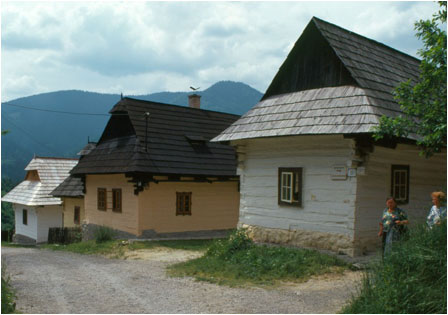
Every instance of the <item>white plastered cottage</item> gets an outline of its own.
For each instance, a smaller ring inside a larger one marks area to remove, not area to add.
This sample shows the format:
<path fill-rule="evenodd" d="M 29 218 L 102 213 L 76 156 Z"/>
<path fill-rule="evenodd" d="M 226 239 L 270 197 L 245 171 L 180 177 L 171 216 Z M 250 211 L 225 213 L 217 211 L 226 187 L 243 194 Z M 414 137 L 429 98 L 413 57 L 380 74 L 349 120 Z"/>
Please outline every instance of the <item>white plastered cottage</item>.
<path fill-rule="evenodd" d="M 48 231 L 50 227 L 63 227 L 63 217 L 62 202 L 60 198 L 54 197 L 49 194 L 69 176 L 69 171 L 77 164 L 78 160 L 74 159 L 43 157 L 34 157 L 26 167 L 27 174 L 24 180 L 4 196 L 2 197 L 2 201 L 12 203 L 15 214 L 15 230 L 14 241 L 20 243 L 43 243 L 48 241 Z"/>
<path fill-rule="evenodd" d="M 393 96 L 393 90 L 400 82 L 418 79 L 420 61 L 395 49 L 313 17 L 271 83 L 261 101 L 212 141 L 227 141 L 237 149 L 240 180 L 240 207 L 239 226 L 247 227 L 251 236 L 258 241 L 288 244 L 332 250 L 353 256 L 377 249 L 381 245 L 377 235 L 379 221 L 387 196 L 393 195 L 408 213 L 412 223 L 424 220 L 431 206 L 430 193 L 435 190 L 446 189 L 446 150 L 428 159 L 421 156 L 413 138 L 373 140 L 372 127 L 377 126 L 382 115 L 393 117 L 402 113 Z"/>

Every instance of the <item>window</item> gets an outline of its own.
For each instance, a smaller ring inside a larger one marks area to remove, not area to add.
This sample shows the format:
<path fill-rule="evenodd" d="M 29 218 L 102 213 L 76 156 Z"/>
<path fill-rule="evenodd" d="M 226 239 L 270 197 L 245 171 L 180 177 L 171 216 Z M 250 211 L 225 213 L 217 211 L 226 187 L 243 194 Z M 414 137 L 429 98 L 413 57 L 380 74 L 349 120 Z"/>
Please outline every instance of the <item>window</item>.
<path fill-rule="evenodd" d="M 28 222 L 27 217 L 27 210 L 25 209 L 23 209 L 22 214 L 22 221 L 23 225 L 27 225 Z"/>
<path fill-rule="evenodd" d="M 391 195 L 396 199 L 397 203 L 401 204 L 405 204 L 409 202 L 409 165 L 392 165 L 391 172 Z"/>
<path fill-rule="evenodd" d="M 191 199 L 192 197 L 192 193 L 190 192 L 176 192 L 176 215 L 191 215 L 191 207 L 192 203 Z"/>
<path fill-rule="evenodd" d="M 122 212 L 122 190 L 120 189 L 112 189 L 112 206 L 113 204 L 112 210 L 115 212 Z"/>
<path fill-rule="evenodd" d="M 98 188 L 97 193 L 97 206 L 98 210 L 101 210 L 106 211 L 107 207 L 107 193 L 105 188 Z"/>
<path fill-rule="evenodd" d="M 302 205 L 302 168 L 279 168 L 278 177 L 278 205 L 287 205 L 301 207 Z"/>
<path fill-rule="evenodd" d="M 79 206 L 75 206 L 74 209 L 74 223 L 75 225 L 79 225 L 80 223 L 80 208 Z"/>

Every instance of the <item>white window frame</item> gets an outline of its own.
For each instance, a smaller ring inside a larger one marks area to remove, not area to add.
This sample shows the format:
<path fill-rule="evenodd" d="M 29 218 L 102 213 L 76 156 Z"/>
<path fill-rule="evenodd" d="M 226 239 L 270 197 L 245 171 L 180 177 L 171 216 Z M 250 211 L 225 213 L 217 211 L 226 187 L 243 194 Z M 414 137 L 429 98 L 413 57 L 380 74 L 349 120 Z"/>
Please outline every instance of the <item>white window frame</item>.
<path fill-rule="evenodd" d="M 293 182 L 294 176 L 293 172 L 281 172 L 281 201 L 284 202 L 292 203 L 293 193 Z M 289 186 L 285 185 L 285 179 L 284 181 L 285 176 L 289 176 Z M 289 199 L 285 198 L 285 192 L 288 192 L 289 190 Z"/>

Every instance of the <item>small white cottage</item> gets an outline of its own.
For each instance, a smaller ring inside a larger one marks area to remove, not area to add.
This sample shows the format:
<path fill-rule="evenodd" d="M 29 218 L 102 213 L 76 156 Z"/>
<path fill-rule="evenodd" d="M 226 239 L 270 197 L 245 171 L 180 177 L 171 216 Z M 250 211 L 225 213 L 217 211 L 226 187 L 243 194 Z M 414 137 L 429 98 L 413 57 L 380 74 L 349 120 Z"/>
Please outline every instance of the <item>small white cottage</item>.
<path fill-rule="evenodd" d="M 50 193 L 69 176 L 69 171 L 77 164 L 78 160 L 74 159 L 43 157 L 34 157 L 30 162 L 25 169 L 27 173 L 24 181 L 23 181 L 3 197 L 1 201 L 12 202 L 15 213 L 15 230 L 14 241 L 20 243 L 42 243 L 48 241 L 48 231 L 50 227 L 63 227 L 63 218 L 62 203 L 60 198 L 53 197 Z"/>
<path fill-rule="evenodd" d="M 392 195 L 408 213 L 412 224 L 424 219 L 431 207 L 430 192 L 446 188 L 446 151 L 427 159 L 421 156 L 413 138 L 376 141 L 372 138 L 372 127 L 377 126 L 382 115 L 393 117 L 401 114 L 400 106 L 394 101 L 393 90 L 400 82 L 418 79 L 420 61 L 399 51 L 316 18 L 312 18 L 271 83 L 261 101 L 212 141 L 228 141 L 237 149 L 240 180 L 240 207 L 239 226 L 247 227 L 252 237 L 258 241 L 288 244 L 332 250 L 355 256 L 380 247 L 380 241 L 377 235 L 380 218 L 387 196 Z"/>

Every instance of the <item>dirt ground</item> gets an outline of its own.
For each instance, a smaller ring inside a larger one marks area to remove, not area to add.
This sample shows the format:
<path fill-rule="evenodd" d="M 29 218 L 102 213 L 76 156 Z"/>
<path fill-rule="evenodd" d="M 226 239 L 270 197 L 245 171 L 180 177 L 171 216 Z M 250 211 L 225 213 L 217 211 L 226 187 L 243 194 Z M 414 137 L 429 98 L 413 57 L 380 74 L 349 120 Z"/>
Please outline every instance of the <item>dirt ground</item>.
<path fill-rule="evenodd" d="M 127 252 L 127 260 L 111 259 L 98 256 L 88 256 L 65 252 L 25 248 L 2 248 L 2 262 L 6 267 L 17 293 L 17 307 L 21 313 L 337 313 L 346 302 L 356 293 L 362 273 L 349 271 L 343 274 L 334 274 L 317 277 L 303 283 L 287 283 L 274 289 L 254 288 L 233 288 L 197 281 L 191 278 L 173 278 L 166 276 L 165 269 L 168 264 L 198 257 L 201 253 L 191 251 L 160 248 Z"/>

